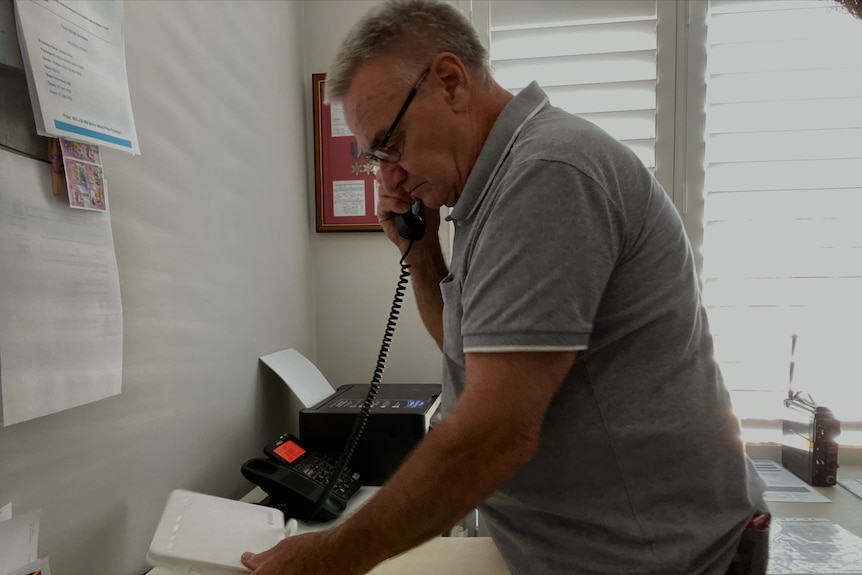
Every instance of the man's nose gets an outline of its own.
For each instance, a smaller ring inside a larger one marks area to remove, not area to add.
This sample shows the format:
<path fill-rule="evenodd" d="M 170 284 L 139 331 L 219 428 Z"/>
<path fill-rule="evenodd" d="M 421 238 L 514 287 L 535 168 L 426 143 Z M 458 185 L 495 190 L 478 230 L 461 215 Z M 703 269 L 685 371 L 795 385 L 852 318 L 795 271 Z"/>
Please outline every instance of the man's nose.
<path fill-rule="evenodd" d="M 407 176 L 407 172 L 397 163 L 381 162 L 379 168 L 378 176 L 379 176 L 381 183 L 387 190 L 396 191 L 405 180 Z"/>

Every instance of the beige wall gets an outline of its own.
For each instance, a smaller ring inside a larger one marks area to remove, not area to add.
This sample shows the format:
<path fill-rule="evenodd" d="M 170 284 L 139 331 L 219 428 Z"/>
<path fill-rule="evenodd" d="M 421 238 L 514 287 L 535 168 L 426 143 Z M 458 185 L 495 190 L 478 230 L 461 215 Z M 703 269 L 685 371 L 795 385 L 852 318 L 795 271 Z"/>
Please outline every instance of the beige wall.
<path fill-rule="evenodd" d="M 242 462 L 261 453 L 261 447 L 287 424 L 286 398 L 257 357 L 289 346 L 311 355 L 314 350 L 310 245 L 301 33 L 301 4 L 289 2 L 149 2 L 126 0 L 125 34 L 129 84 L 142 156 L 107 150 L 103 153 L 123 305 L 124 341 L 122 393 L 118 396 L 0 429 L 0 507 L 11 501 L 15 515 L 41 509 L 39 554 L 50 558 L 52 575 L 138 575 L 146 570 L 145 554 L 170 489 L 182 488 L 234 498 L 250 489 L 240 472 Z M 0 189 L 17 184 L 9 173 L 0 173 Z M 48 166 L 44 165 L 44 188 L 32 192 L 48 194 Z M 20 163 L 29 161 L 1 150 Z"/>

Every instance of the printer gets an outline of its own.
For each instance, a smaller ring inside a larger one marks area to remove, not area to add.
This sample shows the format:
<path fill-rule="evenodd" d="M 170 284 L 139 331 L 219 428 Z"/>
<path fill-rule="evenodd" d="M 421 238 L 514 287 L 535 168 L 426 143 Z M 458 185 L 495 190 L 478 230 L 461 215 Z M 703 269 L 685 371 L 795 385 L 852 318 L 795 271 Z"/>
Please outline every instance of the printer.
<path fill-rule="evenodd" d="M 347 466 L 360 474 L 363 485 L 382 485 L 394 472 L 409 453 L 429 432 L 431 420 L 440 406 L 441 384 L 382 384 L 372 405 L 364 431 Z M 300 410 L 299 419 L 300 439 L 306 448 L 332 454 L 342 453 L 369 390 L 369 384 L 349 384 L 339 386 L 335 392 L 315 405 Z"/>

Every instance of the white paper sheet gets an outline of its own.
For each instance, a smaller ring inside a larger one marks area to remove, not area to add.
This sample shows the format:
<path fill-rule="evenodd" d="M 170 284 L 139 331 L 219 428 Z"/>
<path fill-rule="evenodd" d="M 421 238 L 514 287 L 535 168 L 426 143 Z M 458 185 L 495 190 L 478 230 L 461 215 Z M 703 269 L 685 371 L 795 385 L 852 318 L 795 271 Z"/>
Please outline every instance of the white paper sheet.
<path fill-rule="evenodd" d="M 51 575 L 50 567 L 48 558 L 41 558 L 23 567 L 8 574 L 9 575 Z"/>
<path fill-rule="evenodd" d="M 365 180 L 344 180 L 344 181 L 333 181 L 333 214 L 337 217 L 365 216 L 367 212 L 365 197 Z"/>
<path fill-rule="evenodd" d="M 771 575 L 808 574 L 827 574 L 831 575 L 846 574 L 862 574 L 862 539 L 839 525 L 825 518 L 773 518 L 770 527 L 770 555 L 767 573 Z"/>
<path fill-rule="evenodd" d="M 123 1 L 15 0 L 17 31 L 38 132 L 45 136 L 62 137 L 111 147 L 135 154 L 139 153 L 126 72 L 123 27 Z"/>
<path fill-rule="evenodd" d="M 51 194 L 49 167 L 44 163 L 0 151 L 0 405 L 0 422 L 9 425 L 105 398 L 120 393 L 122 372 L 122 313 L 118 273 L 110 220 L 107 213 L 69 209 L 67 198 Z"/>
<path fill-rule="evenodd" d="M 797 502 L 820 503 L 832 503 L 829 499 L 814 489 L 806 483 L 776 462 L 771 460 L 753 460 L 753 464 L 766 485 L 764 496 L 765 502 Z"/>
<path fill-rule="evenodd" d="M 277 374 L 288 387 L 293 391 L 304 407 L 310 407 L 323 400 L 335 391 L 315 365 L 293 348 L 262 356 L 260 359 Z"/>
<path fill-rule="evenodd" d="M 39 531 L 40 511 L 36 510 L 25 514 L 11 518 L 0 523 L 0 574 L 6 574 L 28 565 L 38 559 L 37 551 Z"/>
<path fill-rule="evenodd" d="M 347 126 L 344 115 L 343 108 L 340 104 L 334 103 L 330 105 L 330 115 L 331 121 L 330 125 L 332 137 L 344 137 L 353 135 Z"/>
<path fill-rule="evenodd" d="M 12 516 L 12 503 L 10 502 L 0 508 L 0 522 L 10 519 Z"/>
<path fill-rule="evenodd" d="M 838 479 L 837 481 L 839 485 L 846 489 L 858 497 L 862 499 L 862 479 Z"/>

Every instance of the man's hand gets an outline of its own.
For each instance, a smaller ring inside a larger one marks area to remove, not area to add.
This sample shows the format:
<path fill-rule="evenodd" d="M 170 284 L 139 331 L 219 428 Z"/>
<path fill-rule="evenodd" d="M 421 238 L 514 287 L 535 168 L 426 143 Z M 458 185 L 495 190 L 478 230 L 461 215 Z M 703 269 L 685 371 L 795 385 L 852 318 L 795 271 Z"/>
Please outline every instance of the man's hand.
<path fill-rule="evenodd" d="M 410 242 L 400 237 L 397 232 L 394 221 L 395 216 L 409 212 L 415 200 L 402 187 L 390 192 L 385 188 L 382 181 L 378 178 L 379 185 L 379 201 L 377 207 L 378 220 L 389 240 L 394 243 L 402 254 L 406 251 Z M 425 224 L 426 232 L 425 236 L 415 247 L 422 243 L 431 241 L 439 243 L 437 236 L 440 223 L 439 209 L 429 209 L 423 206 L 422 217 Z"/>
<path fill-rule="evenodd" d="M 411 208 L 414 201 L 410 195 L 401 189 L 390 191 L 386 188 L 378 174 L 379 189 L 379 199 L 377 207 L 377 216 L 380 224 L 389 240 L 393 242 L 399 249 L 402 254 L 406 251 L 409 244 L 409 240 L 405 240 L 398 235 L 394 222 L 394 216 L 408 212 Z"/>
<path fill-rule="evenodd" d="M 242 563 L 252 571 L 252 575 L 361 575 L 367 572 L 372 566 L 366 569 L 356 561 L 356 556 L 333 545 L 332 532 L 322 531 L 288 537 L 270 549 L 257 554 L 244 553 L 241 559 Z"/>

